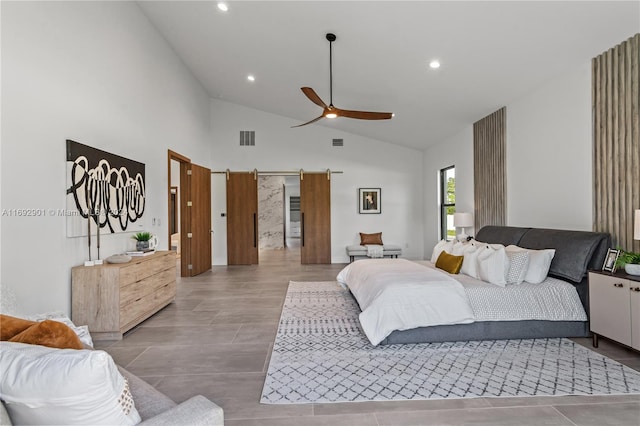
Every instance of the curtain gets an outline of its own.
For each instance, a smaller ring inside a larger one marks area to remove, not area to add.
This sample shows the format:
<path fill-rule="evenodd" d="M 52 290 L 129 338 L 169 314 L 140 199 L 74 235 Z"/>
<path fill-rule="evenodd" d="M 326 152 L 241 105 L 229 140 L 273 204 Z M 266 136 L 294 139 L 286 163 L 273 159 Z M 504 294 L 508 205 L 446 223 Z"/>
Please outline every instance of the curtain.
<path fill-rule="evenodd" d="M 634 209 L 640 209 L 640 116 L 639 105 L 640 101 L 639 82 L 640 68 L 639 64 L 640 34 L 637 35 L 610 49 L 592 60 L 593 157 L 593 231 L 610 233 L 614 247 L 619 246 L 624 250 L 640 252 L 640 241 L 633 241 L 633 217 Z"/>
<path fill-rule="evenodd" d="M 474 152 L 474 195 L 475 199 L 474 218 L 474 224 L 476 232 L 486 225 L 506 225 L 506 108 L 504 107 L 473 124 Z"/>

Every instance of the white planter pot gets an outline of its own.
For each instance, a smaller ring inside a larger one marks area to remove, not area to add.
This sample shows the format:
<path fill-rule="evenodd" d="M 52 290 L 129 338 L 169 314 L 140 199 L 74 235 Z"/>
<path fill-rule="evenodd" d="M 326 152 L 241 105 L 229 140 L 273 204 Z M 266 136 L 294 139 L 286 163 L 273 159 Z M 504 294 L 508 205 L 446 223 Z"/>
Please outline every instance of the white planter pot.
<path fill-rule="evenodd" d="M 640 264 L 625 264 L 625 270 L 627 274 L 632 275 L 640 275 Z"/>

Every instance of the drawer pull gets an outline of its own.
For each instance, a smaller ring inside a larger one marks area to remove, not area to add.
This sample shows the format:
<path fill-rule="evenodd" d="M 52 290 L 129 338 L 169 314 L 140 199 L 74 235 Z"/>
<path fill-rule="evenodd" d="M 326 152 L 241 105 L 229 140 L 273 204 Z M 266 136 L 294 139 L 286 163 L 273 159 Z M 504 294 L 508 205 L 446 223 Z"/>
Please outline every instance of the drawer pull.
<path fill-rule="evenodd" d="M 624 287 L 624 284 L 620 283 L 614 283 L 614 287 L 616 287 L 620 288 Z"/>
<path fill-rule="evenodd" d="M 640 287 L 634 287 L 630 288 L 630 290 L 637 292 L 640 292 Z"/>

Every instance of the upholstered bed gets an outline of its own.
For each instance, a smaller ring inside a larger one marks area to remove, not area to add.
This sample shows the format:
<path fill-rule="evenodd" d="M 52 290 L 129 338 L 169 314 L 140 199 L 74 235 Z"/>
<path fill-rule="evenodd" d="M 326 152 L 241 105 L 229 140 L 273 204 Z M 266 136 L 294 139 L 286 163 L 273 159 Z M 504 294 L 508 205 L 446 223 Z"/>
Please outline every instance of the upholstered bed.
<path fill-rule="evenodd" d="M 589 327 L 584 312 L 588 312 L 587 270 L 600 268 L 610 244 L 609 234 L 591 232 L 530 228 L 488 226 L 481 229 L 476 236 L 477 241 L 491 244 L 512 245 L 534 250 L 555 249 L 555 254 L 549 268 L 548 277 L 540 288 L 552 285 L 556 285 L 572 292 L 576 306 L 582 304 L 584 310 L 581 317 L 568 315 L 572 320 L 479 320 L 469 323 L 453 323 L 393 331 L 382 340 L 374 340 L 382 344 L 504 339 L 556 337 L 577 337 L 589 335 Z M 460 275 L 459 280 L 469 289 L 481 288 L 483 283 L 464 282 L 471 278 Z M 518 287 L 518 291 L 529 290 L 537 286 L 525 284 Z M 419 262 L 432 269 L 434 265 L 429 262 Z M 560 308 L 574 309 L 568 304 L 564 305 L 560 302 Z M 552 299 L 558 290 L 554 288 L 550 290 Z M 571 286 L 575 287 L 579 300 L 571 289 Z"/>

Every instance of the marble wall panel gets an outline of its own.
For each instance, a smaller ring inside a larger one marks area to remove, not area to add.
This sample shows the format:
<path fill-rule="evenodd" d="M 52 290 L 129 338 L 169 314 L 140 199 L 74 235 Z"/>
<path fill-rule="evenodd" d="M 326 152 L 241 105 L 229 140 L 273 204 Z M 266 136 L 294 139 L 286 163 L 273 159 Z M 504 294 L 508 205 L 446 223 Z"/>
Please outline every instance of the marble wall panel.
<path fill-rule="evenodd" d="M 285 178 L 281 176 L 259 176 L 258 181 L 258 217 L 259 249 L 280 249 L 284 248 L 284 188 Z"/>

